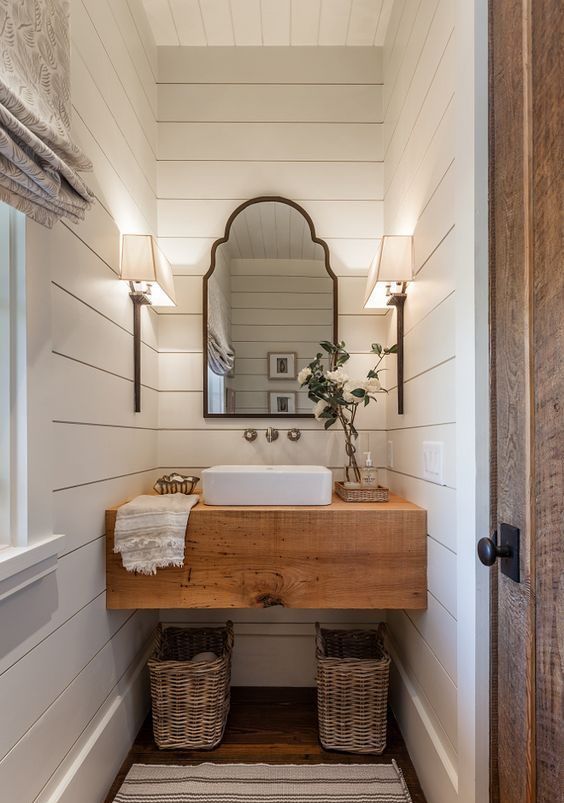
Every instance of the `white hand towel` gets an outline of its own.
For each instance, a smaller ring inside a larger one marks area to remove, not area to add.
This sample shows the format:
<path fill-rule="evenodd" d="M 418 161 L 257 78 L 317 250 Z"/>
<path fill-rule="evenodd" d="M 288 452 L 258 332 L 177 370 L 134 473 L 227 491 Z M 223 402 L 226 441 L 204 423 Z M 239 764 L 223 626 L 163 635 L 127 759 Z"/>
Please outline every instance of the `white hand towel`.
<path fill-rule="evenodd" d="M 199 496 L 178 493 L 162 495 L 141 495 L 120 507 L 117 512 L 114 537 L 114 552 L 121 553 L 124 568 L 129 571 L 134 571 L 149 575 L 156 574 L 157 567 L 184 566 L 185 536 L 190 510 L 198 502 Z"/>

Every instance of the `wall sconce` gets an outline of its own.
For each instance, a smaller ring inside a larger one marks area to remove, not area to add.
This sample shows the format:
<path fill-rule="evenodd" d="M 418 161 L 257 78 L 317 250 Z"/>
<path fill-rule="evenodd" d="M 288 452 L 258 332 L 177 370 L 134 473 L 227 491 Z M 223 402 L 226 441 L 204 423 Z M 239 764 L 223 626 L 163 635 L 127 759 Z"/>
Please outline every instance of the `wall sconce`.
<path fill-rule="evenodd" d="M 168 261 L 159 249 L 154 237 L 150 235 L 125 234 L 122 238 L 121 261 L 121 279 L 128 282 L 130 286 L 130 297 L 133 303 L 134 321 L 133 331 L 134 337 L 134 412 L 141 412 L 141 306 L 147 304 L 155 306 L 175 306 L 175 294 L 172 270 Z"/>
<path fill-rule="evenodd" d="M 397 380 L 398 414 L 403 414 L 404 410 L 403 388 L 404 336 L 404 306 L 406 298 L 406 286 L 413 276 L 413 237 L 401 235 L 386 235 L 382 237 L 379 251 L 371 264 L 367 281 L 364 304 L 364 309 L 381 308 L 388 306 L 395 306 L 397 311 Z"/>

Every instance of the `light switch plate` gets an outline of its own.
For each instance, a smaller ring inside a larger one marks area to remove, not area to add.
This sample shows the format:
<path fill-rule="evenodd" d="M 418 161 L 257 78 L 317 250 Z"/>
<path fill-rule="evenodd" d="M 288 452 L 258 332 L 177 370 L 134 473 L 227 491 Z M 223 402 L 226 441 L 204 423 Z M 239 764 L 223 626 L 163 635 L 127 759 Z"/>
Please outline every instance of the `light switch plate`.
<path fill-rule="evenodd" d="M 388 468 L 393 468 L 394 464 L 393 453 L 393 441 L 387 440 L 387 453 L 386 464 Z"/>
<path fill-rule="evenodd" d="M 444 485 L 444 442 L 423 442 L 423 478 L 440 485 Z"/>

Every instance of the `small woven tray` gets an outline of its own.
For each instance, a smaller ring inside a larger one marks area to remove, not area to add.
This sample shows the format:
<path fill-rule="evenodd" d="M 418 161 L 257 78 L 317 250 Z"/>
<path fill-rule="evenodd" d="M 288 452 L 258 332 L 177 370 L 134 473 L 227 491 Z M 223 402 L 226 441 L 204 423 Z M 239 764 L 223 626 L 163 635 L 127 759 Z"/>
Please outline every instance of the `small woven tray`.
<path fill-rule="evenodd" d="M 335 482 L 335 491 L 340 498 L 347 502 L 389 502 L 389 489 L 379 485 L 375 488 L 348 488 L 341 482 Z"/>

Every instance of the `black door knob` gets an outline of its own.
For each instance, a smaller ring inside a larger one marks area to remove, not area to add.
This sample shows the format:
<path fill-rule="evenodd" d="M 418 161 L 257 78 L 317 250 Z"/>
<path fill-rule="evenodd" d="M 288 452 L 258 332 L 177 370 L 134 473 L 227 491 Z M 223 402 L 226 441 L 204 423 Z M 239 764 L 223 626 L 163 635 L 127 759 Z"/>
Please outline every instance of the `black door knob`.
<path fill-rule="evenodd" d="M 512 556 L 512 551 L 510 546 L 497 546 L 497 534 L 494 532 L 492 538 L 484 537 L 478 543 L 477 549 L 479 558 L 482 563 L 487 566 L 493 566 L 497 558 L 504 558 Z"/>

